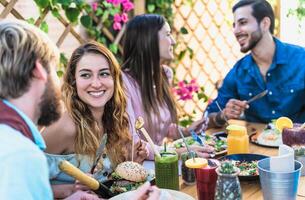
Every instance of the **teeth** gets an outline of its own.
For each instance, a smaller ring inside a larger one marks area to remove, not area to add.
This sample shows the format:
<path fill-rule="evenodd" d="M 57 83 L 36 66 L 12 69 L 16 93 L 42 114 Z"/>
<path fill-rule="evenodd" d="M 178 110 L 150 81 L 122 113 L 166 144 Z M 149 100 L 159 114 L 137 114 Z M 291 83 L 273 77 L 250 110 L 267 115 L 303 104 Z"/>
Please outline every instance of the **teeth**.
<path fill-rule="evenodd" d="M 238 36 L 237 38 L 238 42 L 241 42 L 247 38 L 246 36 Z"/>
<path fill-rule="evenodd" d="M 104 94 L 105 91 L 99 91 L 97 92 L 89 92 L 89 94 L 95 97 L 98 97 Z"/>

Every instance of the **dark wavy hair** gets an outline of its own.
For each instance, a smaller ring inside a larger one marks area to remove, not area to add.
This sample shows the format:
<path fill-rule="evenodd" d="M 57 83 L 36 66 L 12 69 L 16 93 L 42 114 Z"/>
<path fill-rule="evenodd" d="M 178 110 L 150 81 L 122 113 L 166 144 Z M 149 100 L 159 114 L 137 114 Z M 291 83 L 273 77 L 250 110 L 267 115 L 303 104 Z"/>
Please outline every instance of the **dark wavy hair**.
<path fill-rule="evenodd" d="M 140 88 L 144 110 L 147 115 L 149 121 L 151 122 L 151 112 L 156 113 L 158 117 L 159 113 L 158 105 L 166 105 L 169 109 L 173 122 L 177 122 L 177 115 L 176 104 L 171 94 L 169 82 L 160 62 L 159 41 L 159 37 L 158 33 L 162 28 L 166 22 L 165 18 L 159 15 L 153 14 L 142 14 L 144 15 L 135 16 L 127 25 L 127 26 L 124 38 L 124 45 L 123 65 L 122 67 L 123 71 L 127 73 L 136 80 Z"/>
<path fill-rule="evenodd" d="M 264 17 L 268 17 L 269 18 L 271 23 L 269 29 L 270 33 L 272 34 L 274 33 L 275 21 L 274 13 L 272 7 L 268 1 L 264 0 L 240 0 L 233 6 L 232 10 L 233 14 L 238 8 L 246 6 L 251 5 L 252 10 L 252 14 L 255 18 L 258 23 L 260 23 Z"/>
<path fill-rule="evenodd" d="M 131 145 L 131 139 L 129 131 L 129 124 L 126 109 L 126 97 L 123 90 L 121 72 L 120 66 L 112 53 L 103 45 L 93 41 L 91 42 L 86 43 L 79 47 L 73 52 L 64 76 L 62 89 L 64 102 L 69 113 L 77 127 L 77 132 L 74 145 L 75 149 L 75 153 L 88 155 L 92 158 L 94 158 L 101 141 L 102 134 L 98 126 L 98 122 L 94 118 L 87 104 L 82 101 L 78 96 L 77 93 L 75 77 L 75 73 L 77 65 L 83 56 L 88 53 L 91 53 L 103 55 L 108 61 L 110 67 L 110 71 L 114 81 L 114 93 L 112 98 L 106 103 L 102 119 L 102 124 L 104 131 L 108 134 L 108 138 L 106 146 L 107 153 L 115 167 L 119 163 L 128 159 L 128 153 L 126 149 L 126 145 Z"/>

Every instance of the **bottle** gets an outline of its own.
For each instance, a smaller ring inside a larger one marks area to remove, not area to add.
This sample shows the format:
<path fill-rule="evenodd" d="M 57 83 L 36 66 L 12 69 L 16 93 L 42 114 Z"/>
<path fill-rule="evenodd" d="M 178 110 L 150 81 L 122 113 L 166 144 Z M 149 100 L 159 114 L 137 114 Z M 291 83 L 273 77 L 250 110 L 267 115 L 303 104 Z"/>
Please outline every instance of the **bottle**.
<path fill-rule="evenodd" d="M 249 136 L 248 136 L 246 127 L 238 125 L 230 125 L 226 128 L 228 132 L 227 143 L 227 147 L 228 145 L 227 152 L 229 154 L 236 154 L 249 153 Z"/>

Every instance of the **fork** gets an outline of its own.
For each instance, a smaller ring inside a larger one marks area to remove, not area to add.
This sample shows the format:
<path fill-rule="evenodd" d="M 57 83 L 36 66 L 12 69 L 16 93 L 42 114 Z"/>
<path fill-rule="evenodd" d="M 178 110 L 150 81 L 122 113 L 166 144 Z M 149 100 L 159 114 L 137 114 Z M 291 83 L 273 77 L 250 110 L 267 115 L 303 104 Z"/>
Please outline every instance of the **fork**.
<path fill-rule="evenodd" d="M 264 90 L 264 91 L 256 95 L 248 100 L 247 99 L 247 104 L 249 104 L 256 100 L 261 98 L 265 96 L 268 92 L 268 90 Z"/>

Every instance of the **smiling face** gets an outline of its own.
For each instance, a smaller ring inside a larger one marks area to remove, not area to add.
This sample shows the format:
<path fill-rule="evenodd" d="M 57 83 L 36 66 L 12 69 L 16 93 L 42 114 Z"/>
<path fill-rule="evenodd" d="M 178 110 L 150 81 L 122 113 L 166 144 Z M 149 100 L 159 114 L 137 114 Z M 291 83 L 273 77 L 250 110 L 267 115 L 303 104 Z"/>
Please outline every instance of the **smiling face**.
<path fill-rule="evenodd" d="M 80 60 L 77 65 L 75 75 L 77 93 L 79 97 L 82 101 L 88 105 L 91 110 L 101 109 L 102 112 L 106 103 L 112 98 L 114 91 L 114 83 L 113 78 L 111 74 L 108 61 L 105 56 L 101 55 L 102 54 L 86 53 Z"/>
<path fill-rule="evenodd" d="M 248 51 L 253 49 L 259 42 L 262 39 L 263 35 L 262 31 L 257 21 L 252 14 L 252 10 L 251 6 L 245 6 L 238 8 L 234 13 L 234 22 L 233 26 L 234 30 L 234 34 L 236 38 L 240 45 L 240 51 L 244 53 L 248 52 Z"/>
<path fill-rule="evenodd" d="M 160 58 L 163 60 L 171 60 L 174 58 L 173 47 L 176 43 L 176 42 L 171 34 L 171 30 L 169 25 L 166 21 L 165 23 L 158 33 L 159 37 L 159 46 Z"/>

